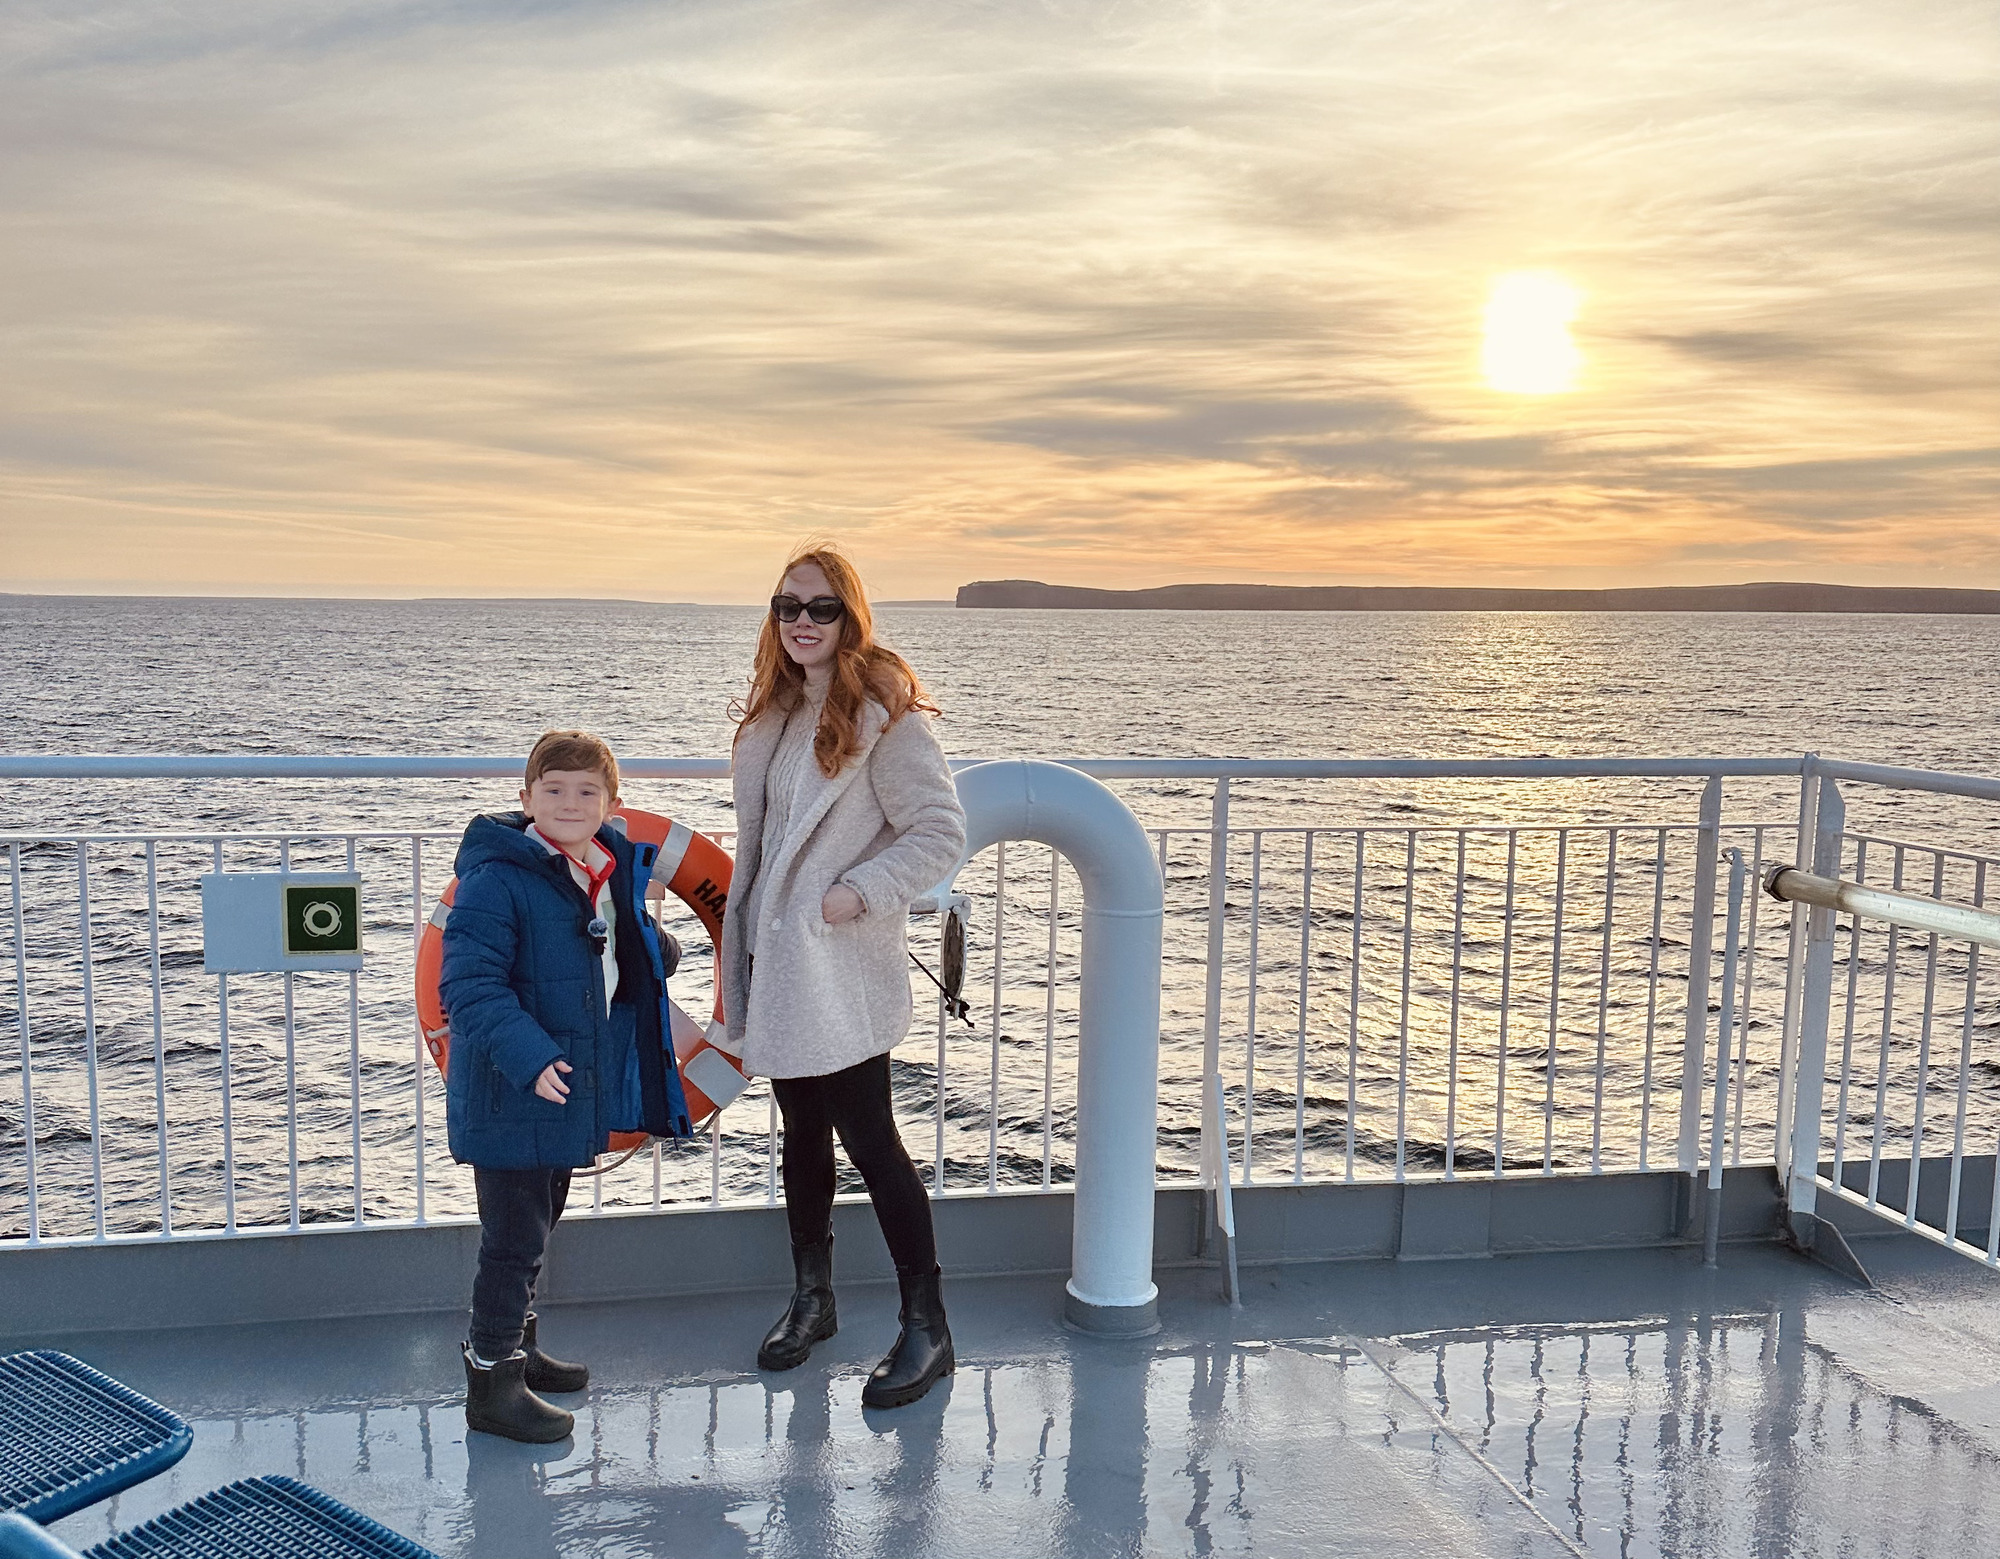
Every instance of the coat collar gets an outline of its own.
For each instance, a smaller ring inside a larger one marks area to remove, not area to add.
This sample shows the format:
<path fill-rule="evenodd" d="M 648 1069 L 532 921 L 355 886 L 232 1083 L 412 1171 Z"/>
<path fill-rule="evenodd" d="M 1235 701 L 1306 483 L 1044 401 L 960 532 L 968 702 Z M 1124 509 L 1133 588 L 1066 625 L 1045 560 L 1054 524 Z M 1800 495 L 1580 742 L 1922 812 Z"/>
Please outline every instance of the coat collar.
<path fill-rule="evenodd" d="M 757 868 L 775 882 L 782 879 L 798 852 L 825 815 L 865 767 L 873 747 L 889 723 L 886 708 L 871 698 L 862 707 L 859 729 L 860 750 L 835 776 L 827 777 L 814 761 L 806 767 L 783 841 L 769 841 L 777 853 Z M 764 802 L 764 779 L 784 723 L 782 718 L 758 722 L 772 728 L 767 736 L 760 733 L 758 750 L 745 755 L 739 747 L 739 763 L 745 763 L 746 778 L 751 776 L 746 759 L 756 758 L 755 784 L 750 787 L 761 851 Z"/>

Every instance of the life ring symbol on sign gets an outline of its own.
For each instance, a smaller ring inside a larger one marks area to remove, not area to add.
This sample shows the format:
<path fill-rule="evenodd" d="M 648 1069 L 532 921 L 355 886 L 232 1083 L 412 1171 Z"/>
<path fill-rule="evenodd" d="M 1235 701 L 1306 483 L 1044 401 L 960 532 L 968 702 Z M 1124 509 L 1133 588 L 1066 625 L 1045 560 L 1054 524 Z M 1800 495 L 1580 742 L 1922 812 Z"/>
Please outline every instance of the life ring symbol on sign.
<path fill-rule="evenodd" d="M 714 841 L 668 818 L 631 808 L 619 808 L 610 821 L 636 844 L 653 848 L 649 896 L 670 892 L 688 906 L 707 930 L 713 947 L 720 949 L 723 916 L 732 874 L 732 858 Z M 691 1122 L 698 1126 L 739 1097 L 750 1081 L 733 1058 L 713 1042 L 722 1036 L 722 999 L 718 980 L 711 1022 L 705 1027 L 670 998 L 667 1005 L 672 1042 Z M 450 1044 L 448 1021 L 439 996 L 443 936 L 458 885 L 455 877 L 446 887 L 423 930 L 416 961 L 415 990 L 418 1016 L 425 1045 L 442 1074 L 447 1070 Z M 636 1147 L 648 1140 L 645 1133 L 615 1133 L 608 1140 L 612 1152 Z"/>
<path fill-rule="evenodd" d="M 328 901 L 320 900 L 306 904 L 301 913 L 301 926 L 309 936 L 320 939 L 330 938 L 341 930 L 342 916 L 338 905 Z"/>

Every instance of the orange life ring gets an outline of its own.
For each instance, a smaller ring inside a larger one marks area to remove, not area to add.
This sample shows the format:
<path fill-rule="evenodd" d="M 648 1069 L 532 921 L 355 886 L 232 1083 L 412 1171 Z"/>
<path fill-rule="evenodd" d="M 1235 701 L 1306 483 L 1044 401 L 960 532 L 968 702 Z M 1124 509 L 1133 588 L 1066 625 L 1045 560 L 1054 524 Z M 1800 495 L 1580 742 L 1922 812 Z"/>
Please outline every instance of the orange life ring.
<path fill-rule="evenodd" d="M 650 858 L 651 885 L 675 894 L 701 921 L 719 953 L 723 916 L 732 875 L 732 859 L 715 841 L 663 816 L 621 806 L 610 820 Z M 721 983 L 717 978 L 712 1022 L 705 1028 L 669 999 L 672 1040 L 690 1120 L 699 1126 L 738 1097 L 750 1081 L 735 1060 L 712 1042 L 721 1035 L 723 1013 Z M 416 1007 L 423 1039 L 441 1074 L 447 1070 L 450 1040 L 448 1020 L 439 997 L 443 933 L 455 898 L 456 877 L 446 887 L 425 926 L 418 947 L 415 974 Z M 634 1147 L 647 1140 L 644 1133 L 615 1133 L 608 1139 L 611 1151 Z"/>

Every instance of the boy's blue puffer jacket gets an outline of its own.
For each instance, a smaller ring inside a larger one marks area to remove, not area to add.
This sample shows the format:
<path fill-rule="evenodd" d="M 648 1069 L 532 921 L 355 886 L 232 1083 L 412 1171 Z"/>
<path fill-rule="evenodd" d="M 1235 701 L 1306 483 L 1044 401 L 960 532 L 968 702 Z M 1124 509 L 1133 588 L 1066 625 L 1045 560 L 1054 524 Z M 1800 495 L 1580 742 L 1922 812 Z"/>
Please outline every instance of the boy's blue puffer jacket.
<path fill-rule="evenodd" d="M 564 861 L 525 833 L 528 818 L 519 813 L 477 817 L 468 828 L 456 860 L 457 893 L 443 932 L 440 996 L 451 1028 L 447 1088 L 449 1146 L 454 1159 L 490 1169 L 581 1167 L 591 1163 L 612 1131 L 642 1129 L 666 1138 L 692 1135 L 684 1096 L 666 1044 L 665 983 L 679 950 L 670 936 L 662 943 L 643 907 L 654 847 L 634 844 L 608 825 L 595 836 L 617 862 L 610 883 L 615 905 L 619 983 L 616 1002 L 607 1016 L 601 958 L 587 927 L 595 912 Z M 537 1076 L 558 1058 L 569 1063 L 567 1102 L 552 1104 L 533 1093 Z"/>

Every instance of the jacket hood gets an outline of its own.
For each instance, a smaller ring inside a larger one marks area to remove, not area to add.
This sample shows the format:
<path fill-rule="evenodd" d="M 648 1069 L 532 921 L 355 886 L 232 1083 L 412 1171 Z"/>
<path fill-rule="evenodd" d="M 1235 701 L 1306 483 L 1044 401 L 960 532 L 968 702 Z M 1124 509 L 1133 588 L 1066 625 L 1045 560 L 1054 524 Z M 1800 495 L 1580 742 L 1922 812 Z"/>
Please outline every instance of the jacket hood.
<path fill-rule="evenodd" d="M 504 813 L 479 815 L 469 824 L 454 863 L 454 874 L 462 878 L 474 867 L 501 860 L 532 870 L 548 870 L 548 863 L 554 859 L 539 842 L 526 834 L 529 818 L 518 810 Z M 596 840 L 624 865 L 628 860 L 624 841 L 609 824 L 597 831 Z"/>

